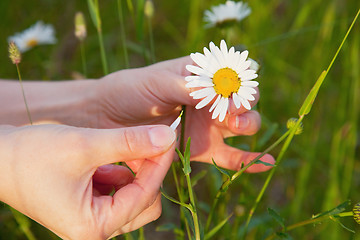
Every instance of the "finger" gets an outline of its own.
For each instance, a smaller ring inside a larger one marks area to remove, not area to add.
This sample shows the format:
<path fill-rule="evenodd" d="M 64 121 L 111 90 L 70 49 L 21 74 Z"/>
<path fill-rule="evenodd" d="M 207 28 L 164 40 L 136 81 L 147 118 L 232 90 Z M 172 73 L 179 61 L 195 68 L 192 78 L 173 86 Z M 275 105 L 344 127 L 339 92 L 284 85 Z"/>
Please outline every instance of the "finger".
<path fill-rule="evenodd" d="M 190 56 L 185 56 L 183 57 L 182 57 L 165 61 L 151 65 L 149 68 L 159 70 L 167 70 L 172 72 L 178 75 L 182 76 L 186 76 L 190 75 L 190 72 L 186 70 L 185 66 L 188 65 L 193 64 L 193 62 Z"/>
<path fill-rule="evenodd" d="M 133 220 L 146 209 L 153 204 L 158 195 L 161 184 L 172 162 L 174 151 L 174 145 L 171 149 L 162 155 L 151 159 L 145 159 L 133 182 L 120 189 L 114 194 L 111 212 L 107 223 L 109 232 L 111 233 L 125 224 Z"/>
<path fill-rule="evenodd" d="M 261 119 L 260 114 L 256 111 L 252 110 L 246 112 L 239 115 L 229 115 L 226 120 L 227 128 L 222 131 L 224 137 L 228 137 L 242 135 L 252 135 L 254 134 L 260 129 L 261 125 Z"/>
<path fill-rule="evenodd" d="M 161 194 L 159 193 L 154 202 L 154 203 L 142 212 L 136 217 L 131 221 L 123 226 L 114 233 L 113 233 L 111 237 L 114 237 L 121 234 L 133 231 L 153 221 L 157 220 L 160 216 L 162 211 L 161 198 Z"/>
<path fill-rule="evenodd" d="M 115 129 L 87 129 L 74 136 L 73 134 L 71 139 L 73 147 L 76 148 L 76 152 L 79 152 L 79 146 L 86 150 L 87 158 L 92 160 L 91 161 L 87 160 L 84 164 L 87 166 L 92 165 L 92 167 L 117 162 L 124 162 L 144 158 L 156 156 L 168 150 L 175 140 L 176 136 L 174 131 L 166 125 L 155 125 L 153 126 L 144 126 Z"/>
<path fill-rule="evenodd" d="M 251 161 L 257 157 L 261 153 L 249 152 L 245 151 L 235 148 L 229 146 L 225 144 L 221 144 L 214 152 L 213 158 L 217 165 L 224 168 L 233 170 L 237 171 L 241 169 L 242 164 L 247 165 Z M 247 169 L 247 172 L 252 173 L 267 171 L 272 167 L 261 164 L 255 164 Z M 275 162 L 274 158 L 269 154 L 265 154 L 260 160 L 267 163 L 274 164 Z M 212 163 L 210 158 L 207 162 Z"/>
<path fill-rule="evenodd" d="M 131 171 L 126 167 L 118 165 L 108 164 L 110 165 L 104 165 L 99 167 L 95 172 L 93 176 L 93 185 L 94 189 L 99 194 L 94 195 L 105 195 L 109 194 L 112 190 L 117 190 L 133 181 L 134 177 Z"/>

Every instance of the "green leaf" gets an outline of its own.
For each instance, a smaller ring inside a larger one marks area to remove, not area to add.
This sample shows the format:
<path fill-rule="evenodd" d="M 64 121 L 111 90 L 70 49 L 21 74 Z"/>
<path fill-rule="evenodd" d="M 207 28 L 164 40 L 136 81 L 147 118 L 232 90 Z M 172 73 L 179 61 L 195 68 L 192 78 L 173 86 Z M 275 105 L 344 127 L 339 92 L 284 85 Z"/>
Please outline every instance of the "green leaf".
<path fill-rule="evenodd" d="M 275 209 L 269 208 L 268 207 L 268 212 L 272 218 L 276 220 L 281 226 L 284 230 L 285 226 L 285 222 L 284 219 L 280 216 L 281 215 L 274 210 Z"/>
<path fill-rule="evenodd" d="M 185 162 L 184 157 L 178 148 L 175 149 L 175 150 L 177 153 L 181 161 L 183 166 L 185 165 Z"/>
<path fill-rule="evenodd" d="M 313 219 L 318 218 L 325 215 L 335 215 L 340 213 L 346 210 L 346 208 L 350 206 L 351 202 L 352 201 L 348 200 L 340 204 L 334 208 L 332 209 L 319 214 L 315 215 L 312 217 Z"/>
<path fill-rule="evenodd" d="M 205 240 L 209 239 L 215 235 L 222 227 L 226 224 L 233 214 L 231 214 L 212 229 L 207 233 L 206 232 L 204 239 L 205 237 Z"/>
<path fill-rule="evenodd" d="M 272 167 L 276 166 L 276 165 L 269 163 L 259 160 L 258 160 L 254 163 L 257 164 L 262 164 L 266 166 L 271 166 Z"/>
<path fill-rule="evenodd" d="M 228 177 L 228 179 L 231 179 L 231 174 L 226 170 L 219 167 L 218 166 L 213 158 L 212 157 L 212 161 L 216 169 L 220 172 Z"/>
<path fill-rule="evenodd" d="M 327 71 L 324 70 L 319 77 L 311 90 L 306 98 L 299 111 L 299 116 L 306 115 L 310 112 L 311 109 L 315 99 L 322 84 L 327 74 Z"/>
<path fill-rule="evenodd" d="M 184 207 L 190 210 L 190 211 L 192 210 L 190 205 L 185 203 L 183 203 L 171 197 L 161 188 L 160 187 L 160 191 L 163 196 L 172 202 Z"/>
<path fill-rule="evenodd" d="M 189 137 L 187 142 L 184 154 L 184 164 L 183 162 L 184 167 L 183 170 L 185 175 L 189 175 L 191 173 L 190 160 L 190 150 L 191 138 Z"/>

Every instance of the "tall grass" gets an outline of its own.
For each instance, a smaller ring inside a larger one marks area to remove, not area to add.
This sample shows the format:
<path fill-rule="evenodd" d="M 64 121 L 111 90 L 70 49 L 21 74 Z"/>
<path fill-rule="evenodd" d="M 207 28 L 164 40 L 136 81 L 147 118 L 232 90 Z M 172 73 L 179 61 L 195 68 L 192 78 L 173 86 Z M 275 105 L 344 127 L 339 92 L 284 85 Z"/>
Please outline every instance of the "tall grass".
<path fill-rule="evenodd" d="M 303 121 L 305 130 L 290 143 L 281 163 L 277 168 L 249 223 L 246 239 L 262 239 L 283 228 L 267 210 L 272 209 L 283 219 L 283 223 L 287 226 L 311 219 L 312 215 L 331 209 L 348 200 L 354 204 L 360 201 L 359 125 L 360 63 L 360 24 L 357 22 L 323 83 L 311 112 Z M 227 139 L 228 143 L 246 150 L 263 151 L 286 132 L 286 121 L 291 117 L 296 117 L 300 106 L 317 78 L 330 62 L 360 5 L 357 0 L 304 0 L 287 1 L 283 0 L 250 0 L 249 5 L 252 9 L 252 14 L 231 30 L 231 43 L 239 49 L 248 49 L 251 57 L 261 64 L 259 77 L 261 97 L 257 109 L 261 113 L 263 121 L 262 128 L 256 136 Z M 115 71 L 121 66 L 141 67 L 148 64 L 155 55 L 157 61 L 178 57 L 199 51 L 211 41 L 218 44 L 223 35 L 219 29 L 203 29 L 202 11 L 225 1 L 215 0 L 153 1 L 155 11 L 150 23 L 148 18 L 144 17 L 144 0 L 122 1 L 120 21 L 124 21 L 121 27 L 119 21 L 119 9 L 116 1 L 99 1 L 101 16 L 101 35 L 106 51 L 108 70 L 103 68 L 96 27 L 89 27 L 86 41 L 87 73 L 90 78 L 102 77 L 104 71 Z M 55 80 L 72 79 L 76 71 L 82 67 L 80 48 L 73 34 L 73 17 L 78 10 L 84 12 L 88 24 L 91 20 L 86 1 L 41 1 L 36 5 L 30 1 L 19 0 L 16 4 L 9 0 L 1 0 L 0 5 L 1 22 L 0 57 L 0 78 L 16 79 L 17 74 L 7 57 L 7 36 L 26 28 L 39 19 L 54 24 L 57 31 L 58 43 L 54 46 L 41 46 L 24 54 L 21 66 L 22 73 L 30 79 L 48 79 Z M 213 228 L 228 216 L 232 216 L 211 239 L 237 239 L 244 234 L 246 219 L 269 173 L 242 174 L 219 200 L 218 206 L 213 213 Z M 164 201 L 163 215 L 159 220 L 144 227 L 143 232 L 134 232 L 116 239 L 138 239 L 141 235 L 147 239 L 186 239 L 191 233 L 191 225 L 186 225 L 187 212 L 180 210 L 177 205 Z M 205 223 L 210 212 L 212 202 L 225 178 L 213 165 L 191 163 L 191 178 L 196 180 L 193 185 L 200 223 Z M 360 234 L 346 231 L 337 223 L 330 220 L 316 225 L 306 225 L 294 229 L 288 233 L 294 239 L 360 239 Z M 0 239 L 27 239 L 7 207 L 1 205 L 0 210 Z M 164 186 L 169 196 L 177 196 L 175 181 L 185 189 L 184 178 L 174 179 L 173 174 L 181 176 L 176 166 L 167 176 Z M 57 239 L 53 234 L 30 220 L 30 229 L 37 239 Z M 350 217 L 339 219 L 347 227 L 359 233 L 359 227 Z M 274 156 L 278 156 L 281 150 L 280 145 L 270 151 Z M 180 196 L 188 194 L 186 190 L 181 190 Z M 150 39 L 154 41 L 154 50 L 151 49 Z M 189 199 L 179 199 L 185 203 Z M 181 223 L 177 215 L 182 215 Z"/>

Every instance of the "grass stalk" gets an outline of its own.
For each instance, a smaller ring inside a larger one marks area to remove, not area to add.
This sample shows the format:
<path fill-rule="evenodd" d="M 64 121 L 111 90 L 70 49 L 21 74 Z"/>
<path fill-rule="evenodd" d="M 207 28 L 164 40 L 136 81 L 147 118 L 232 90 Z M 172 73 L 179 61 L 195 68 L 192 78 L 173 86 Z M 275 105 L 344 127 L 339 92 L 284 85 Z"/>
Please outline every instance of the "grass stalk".
<path fill-rule="evenodd" d="M 129 68 L 129 61 L 128 52 L 126 44 L 126 34 L 124 20 L 123 8 L 122 4 L 122 0 L 117 0 L 118 12 L 119 19 L 120 25 L 120 29 L 121 41 L 124 57 L 125 67 L 128 68 Z"/>
<path fill-rule="evenodd" d="M 80 47 L 82 62 L 83 74 L 86 79 L 87 77 L 87 70 L 85 50 L 83 41 L 80 41 Z"/>
<path fill-rule="evenodd" d="M 97 30 L 99 43 L 101 56 L 101 59 L 103 70 L 104 75 L 107 75 L 109 73 L 105 49 L 103 38 L 102 32 L 101 28 Z"/>
<path fill-rule="evenodd" d="M 273 167 L 267 177 L 264 184 L 257 197 L 255 201 L 255 202 L 250 210 L 245 224 L 244 233 L 244 238 L 246 236 L 249 224 L 254 213 L 267 188 L 275 172 L 277 167 L 281 162 L 285 153 L 287 150 L 294 136 L 296 131 L 300 125 L 304 115 L 302 115 L 297 121 L 293 128 L 290 129 L 290 132 L 286 139 L 282 148 L 276 160 L 276 162 L 277 166 Z"/>
<path fill-rule="evenodd" d="M 148 18 L 148 30 L 149 34 L 150 48 L 150 57 L 151 63 L 155 63 L 156 62 L 155 49 L 154 38 L 153 34 L 153 30 L 152 25 L 151 18 Z"/>
<path fill-rule="evenodd" d="M 30 124 L 33 125 L 32 119 L 31 116 L 28 105 L 26 98 L 24 89 L 22 81 L 22 79 L 20 71 L 18 64 L 16 64 L 16 67 L 19 80 L 21 88 L 24 101 L 28 117 Z"/>
<path fill-rule="evenodd" d="M 259 159 L 272 150 L 277 146 L 289 135 L 290 131 L 288 129 L 288 131 L 284 133 L 281 137 L 254 159 L 246 165 L 243 167 L 224 182 L 218 191 L 212 204 L 212 206 L 208 217 L 207 220 L 205 228 L 206 233 L 209 229 L 210 225 L 212 221 L 214 212 L 217 207 L 218 203 L 221 198 L 226 192 L 230 185 L 243 173 L 250 167 L 258 161 Z"/>
<path fill-rule="evenodd" d="M 296 228 L 302 227 L 310 224 L 314 224 L 322 222 L 326 220 L 330 220 L 335 218 L 344 217 L 353 217 L 353 212 L 349 211 L 350 212 L 345 212 L 334 215 L 326 215 L 316 218 L 314 218 L 302 221 L 291 225 L 287 227 L 286 226 L 286 231 L 290 231 Z M 269 240 L 273 239 L 278 235 L 275 233 L 274 233 L 265 239 L 265 240 Z"/>

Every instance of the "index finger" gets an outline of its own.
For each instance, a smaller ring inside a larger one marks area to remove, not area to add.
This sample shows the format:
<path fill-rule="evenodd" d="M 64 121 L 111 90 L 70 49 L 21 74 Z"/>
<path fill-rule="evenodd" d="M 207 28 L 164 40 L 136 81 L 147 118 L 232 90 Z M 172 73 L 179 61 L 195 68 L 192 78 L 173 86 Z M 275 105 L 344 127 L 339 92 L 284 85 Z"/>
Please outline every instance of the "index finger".
<path fill-rule="evenodd" d="M 174 145 L 165 154 L 151 159 L 145 159 L 136 176 L 135 180 L 130 184 L 118 190 L 113 197 L 113 203 L 110 216 L 107 222 L 109 233 L 112 233 L 125 224 L 133 220 L 146 209 L 153 204 L 158 194 L 160 187 L 167 172 L 172 162 L 174 151 Z"/>

